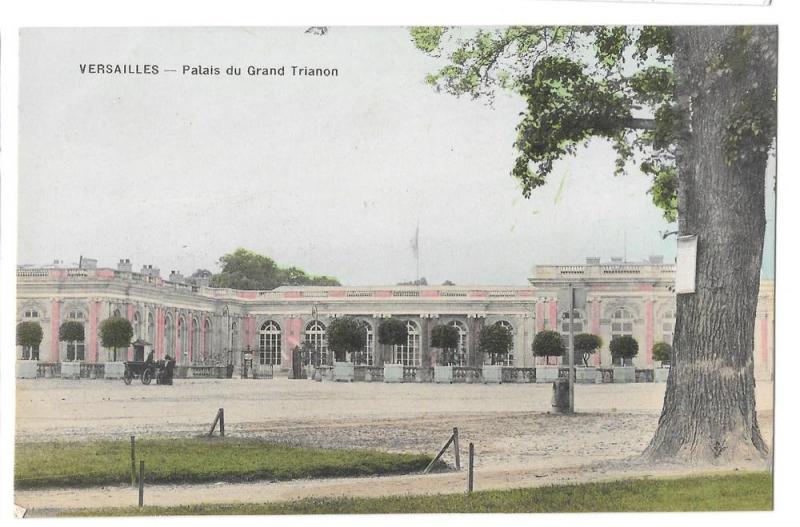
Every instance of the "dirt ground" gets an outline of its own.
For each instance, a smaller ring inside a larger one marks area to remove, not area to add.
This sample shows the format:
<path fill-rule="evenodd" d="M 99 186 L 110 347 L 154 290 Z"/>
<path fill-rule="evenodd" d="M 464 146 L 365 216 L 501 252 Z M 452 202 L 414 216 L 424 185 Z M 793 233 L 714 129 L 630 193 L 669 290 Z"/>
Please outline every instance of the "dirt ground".
<path fill-rule="evenodd" d="M 22 441 L 198 435 L 207 430 L 218 408 L 225 408 L 226 435 L 263 438 L 305 445 L 342 448 L 370 448 L 391 451 L 436 453 L 455 427 L 459 427 L 462 465 L 466 465 L 468 442 L 475 443 L 476 489 L 503 488 L 637 476 L 687 473 L 687 468 L 641 466 L 635 458 L 648 443 L 656 426 L 663 399 L 665 384 L 577 385 L 576 390 L 576 416 L 550 416 L 550 384 L 458 385 L 312 382 L 314 381 L 280 379 L 268 380 L 177 380 L 174 386 L 125 385 L 120 381 L 21 380 L 17 385 L 17 439 Z M 152 504 L 282 500 L 314 496 L 369 496 L 393 494 L 419 494 L 464 491 L 466 475 L 464 471 L 432 475 L 252 483 L 149 487 L 146 502 Z M 109 488 L 18 491 L 15 502 L 24 507 L 44 510 L 91 506 L 134 506 L 137 493 L 129 487 Z M 772 383 L 757 384 L 757 403 L 761 428 L 768 445 L 772 442 Z M 740 469 L 760 468 L 743 459 Z M 454 463 L 451 450 L 444 460 Z"/>

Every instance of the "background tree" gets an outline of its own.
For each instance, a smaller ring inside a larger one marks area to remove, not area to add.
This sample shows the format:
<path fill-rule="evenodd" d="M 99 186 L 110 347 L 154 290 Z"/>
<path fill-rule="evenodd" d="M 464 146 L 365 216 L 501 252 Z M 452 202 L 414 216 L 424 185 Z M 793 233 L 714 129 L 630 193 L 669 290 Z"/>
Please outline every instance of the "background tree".
<path fill-rule="evenodd" d="M 629 335 L 614 336 L 609 344 L 609 349 L 614 360 L 620 359 L 620 364 L 624 365 L 626 360 L 630 360 L 638 354 L 639 345 L 635 338 Z"/>
<path fill-rule="evenodd" d="M 232 253 L 226 254 L 219 258 L 220 273 L 214 274 L 211 278 L 210 285 L 214 287 L 224 287 L 247 290 L 269 290 L 286 285 L 316 285 L 337 286 L 341 284 L 334 278 L 326 276 L 311 276 L 298 267 L 281 268 L 275 261 L 268 257 L 243 248 L 239 248 Z"/>
<path fill-rule="evenodd" d="M 60 342 L 72 343 L 76 344 L 84 341 L 84 327 L 82 323 L 72 320 L 64 321 L 59 328 L 59 332 L 58 337 Z M 71 352 L 68 345 L 67 356 L 67 360 L 75 360 L 74 351 Z"/>
<path fill-rule="evenodd" d="M 532 351 L 535 356 L 547 358 L 545 363 L 549 365 L 549 358 L 563 356 L 565 349 L 561 336 L 557 331 L 545 330 L 537 333 L 534 338 L 532 345 Z"/>
<path fill-rule="evenodd" d="M 401 285 L 402 286 L 406 285 L 423 286 L 427 286 L 428 284 L 427 280 L 424 276 L 420 278 L 415 280 L 403 282 L 398 283 L 397 285 Z"/>
<path fill-rule="evenodd" d="M 24 321 L 17 324 L 16 331 L 16 344 L 23 347 L 23 360 L 39 360 L 39 346 L 43 338 L 43 331 L 39 323 L 34 321 Z"/>
<path fill-rule="evenodd" d="M 777 27 L 666 26 L 662 27 L 512 27 L 494 30 L 466 30 L 435 27 L 413 28 L 410 35 L 418 48 L 447 62 L 427 79 L 438 91 L 491 99 L 497 89 L 509 89 L 524 98 L 526 107 L 517 126 L 517 158 L 510 172 L 521 184 L 524 195 L 545 184 L 557 160 L 573 155 L 593 137 L 608 140 L 618 154 L 615 171 L 622 174 L 632 160 L 652 179 L 650 194 L 669 220 L 679 220 L 678 234 L 699 235 L 695 294 L 678 294 L 673 365 L 657 430 L 645 453 L 650 460 L 723 461 L 767 455 L 756 419 L 752 347 L 765 225 L 765 174 L 768 155 L 776 133 Z"/>
<path fill-rule="evenodd" d="M 117 348 L 125 348 L 129 347 L 133 336 L 133 329 L 131 324 L 126 318 L 119 316 L 112 316 L 102 321 L 99 328 L 101 341 L 101 346 L 113 349 L 112 361 L 117 361 Z"/>
<path fill-rule="evenodd" d="M 602 345 L 602 339 L 597 335 L 586 333 L 581 333 L 573 336 L 573 344 L 575 353 L 579 355 L 585 366 L 588 366 L 588 360 L 590 356 L 599 350 Z"/>
<path fill-rule="evenodd" d="M 442 354 L 439 358 L 440 365 L 451 365 L 454 363 L 453 350 L 458 347 L 460 338 L 458 329 L 452 326 L 441 324 L 434 327 L 431 331 L 431 346 L 442 350 Z"/>
<path fill-rule="evenodd" d="M 366 347 L 366 329 L 360 321 L 351 317 L 340 317 L 332 320 L 328 325 L 326 331 L 328 345 L 328 349 L 332 351 L 337 361 L 342 362 L 347 361 L 347 353 L 350 353 L 352 362 L 358 362 L 356 356 Z"/>
<path fill-rule="evenodd" d="M 660 362 L 663 366 L 670 363 L 672 352 L 672 346 L 665 342 L 658 342 L 653 345 L 652 352 L 653 359 Z"/>
<path fill-rule="evenodd" d="M 381 322 L 378 329 L 378 343 L 384 346 L 390 346 L 403 345 L 407 344 L 408 334 L 406 323 L 398 319 L 390 318 Z"/>
<path fill-rule="evenodd" d="M 513 345 L 513 335 L 509 329 L 499 324 L 494 324 L 483 327 L 479 334 L 479 350 L 482 354 L 490 356 L 491 364 L 495 365 L 499 360 L 502 365 L 502 359 L 508 354 Z"/>

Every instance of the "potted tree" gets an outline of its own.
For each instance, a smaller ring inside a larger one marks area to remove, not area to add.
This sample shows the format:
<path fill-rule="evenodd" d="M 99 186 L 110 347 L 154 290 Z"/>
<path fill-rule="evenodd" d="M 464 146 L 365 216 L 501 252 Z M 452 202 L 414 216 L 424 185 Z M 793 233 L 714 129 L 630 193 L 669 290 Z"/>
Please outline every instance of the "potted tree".
<path fill-rule="evenodd" d="M 614 383 L 622 383 L 635 382 L 635 369 L 632 363 L 632 359 L 638 354 L 639 345 L 635 338 L 630 335 L 614 336 L 609 344 L 609 348 L 614 362 L 613 372 L 614 378 Z"/>
<path fill-rule="evenodd" d="M 34 321 L 23 321 L 18 324 L 16 328 L 16 344 L 22 347 L 21 359 L 16 362 L 16 374 L 17 378 L 36 378 L 38 374 L 39 346 L 43 338 L 43 331 L 39 323 Z"/>
<path fill-rule="evenodd" d="M 328 348 L 334 355 L 333 380 L 337 381 L 350 382 L 354 381 L 354 361 L 357 354 L 364 350 L 366 343 L 366 329 L 362 323 L 351 317 L 334 318 L 326 329 Z M 346 360 L 349 353 L 351 360 Z"/>
<path fill-rule="evenodd" d="M 573 344 L 576 357 L 575 363 L 577 367 L 575 375 L 575 382 L 580 383 L 595 383 L 597 371 L 595 367 L 589 366 L 589 358 L 600 349 L 602 345 L 602 341 L 600 337 L 596 335 L 587 333 L 581 333 L 573 336 Z"/>
<path fill-rule="evenodd" d="M 437 383 L 452 383 L 453 379 L 453 369 L 454 357 L 453 350 L 459 345 L 459 333 L 457 327 L 440 324 L 434 327 L 431 332 L 431 346 L 440 350 L 437 359 L 437 363 L 434 367 L 434 381 Z"/>
<path fill-rule="evenodd" d="M 550 357 L 558 357 L 563 355 L 565 348 L 562 341 L 561 336 L 558 332 L 550 330 L 546 330 L 540 332 L 535 335 L 532 346 L 533 354 L 538 357 L 545 357 L 546 362 L 546 366 L 536 366 L 536 382 L 541 383 L 552 382 L 558 379 L 558 375 L 559 369 L 558 365 L 552 366 L 549 365 Z"/>
<path fill-rule="evenodd" d="M 122 378 L 124 375 L 124 362 L 118 361 L 117 352 L 117 348 L 126 348 L 130 346 L 133 335 L 133 329 L 131 324 L 126 318 L 119 316 L 112 316 L 102 321 L 100 325 L 100 337 L 102 346 L 108 348 L 112 349 L 111 361 L 105 364 L 104 374 L 105 378 L 110 379 Z"/>
<path fill-rule="evenodd" d="M 77 321 L 71 320 L 63 322 L 59 328 L 59 341 L 65 342 L 67 347 L 66 356 L 66 361 L 61 363 L 61 377 L 64 378 L 76 379 L 80 378 L 80 362 L 84 360 L 84 328 L 83 324 Z"/>
<path fill-rule="evenodd" d="M 394 346 L 407 344 L 408 333 L 406 324 L 400 320 L 391 318 L 381 322 L 378 331 L 378 342 L 383 346 Z M 403 364 L 384 363 L 384 382 L 403 382 Z"/>
<path fill-rule="evenodd" d="M 504 359 L 509 352 L 513 345 L 513 336 L 509 329 L 499 324 L 495 324 L 484 327 L 480 332 L 479 337 L 479 349 L 483 356 L 490 360 L 490 364 L 482 366 L 482 376 L 485 383 L 502 383 L 502 371 Z"/>
<path fill-rule="evenodd" d="M 660 366 L 654 369 L 654 382 L 666 382 L 669 373 L 669 369 L 672 352 L 673 350 L 671 345 L 665 342 L 659 342 L 653 345 L 652 352 L 653 360 L 658 361 Z"/>

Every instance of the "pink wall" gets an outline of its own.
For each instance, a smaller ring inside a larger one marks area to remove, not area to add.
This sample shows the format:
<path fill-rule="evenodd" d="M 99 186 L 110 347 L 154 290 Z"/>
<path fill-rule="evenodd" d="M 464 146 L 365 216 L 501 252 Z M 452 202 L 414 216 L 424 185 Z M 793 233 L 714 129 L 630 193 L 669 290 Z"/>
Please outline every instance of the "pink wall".
<path fill-rule="evenodd" d="M 535 305 L 536 328 L 536 332 L 541 332 L 544 328 L 544 304 L 541 302 L 537 302 Z"/>
<path fill-rule="evenodd" d="M 548 329 L 555 331 L 559 331 L 558 303 L 558 302 L 554 300 L 549 302 L 550 320 L 550 328 Z"/>
<path fill-rule="evenodd" d="M 88 362 L 98 362 L 98 341 L 97 337 L 98 333 L 99 302 L 89 300 L 89 325 L 88 332 L 89 330 L 88 348 L 86 356 Z"/>
<path fill-rule="evenodd" d="M 646 332 L 645 343 L 646 349 L 645 351 L 646 363 L 649 367 L 653 365 L 652 349 L 654 342 L 654 301 L 648 300 L 646 303 L 646 318 L 645 322 L 646 326 Z"/>
<path fill-rule="evenodd" d="M 51 351 L 50 362 L 59 362 L 59 341 L 58 334 L 61 317 L 61 300 L 53 300 L 51 307 Z"/>
<path fill-rule="evenodd" d="M 600 317 L 601 305 L 599 301 L 591 301 L 591 332 L 595 335 L 599 336 L 601 331 L 600 324 Z M 595 366 L 598 367 L 601 365 L 601 350 L 598 350 L 594 355 L 593 361 Z"/>

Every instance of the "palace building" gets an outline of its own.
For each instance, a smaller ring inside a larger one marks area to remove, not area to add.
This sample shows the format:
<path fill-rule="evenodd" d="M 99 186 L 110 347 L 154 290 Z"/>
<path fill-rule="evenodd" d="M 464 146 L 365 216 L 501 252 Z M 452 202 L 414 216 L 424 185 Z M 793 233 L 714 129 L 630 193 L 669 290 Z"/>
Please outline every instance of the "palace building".
<path fill-rule="evenodd" d="M 569 283 L 587 289 L 586 306 L 573 312 L 574 333 L 589 332 L 601 337 L 604 347 L 590 359 L 599 367 L 612 364 L 607 344 L 616 335 L 632 335 L 641 346 L 633 364 L 641 368 L 653 367 L 652 346 L 659 341 L 671 342 L 675 323 L 674 264 L 665 264 L 658 256 L 637 264 L 616 259 L 602 264 L 599 258 L 588 258 L 583 265 L 535 265 L 527 286 L 286 286 L 266 291 L 238 290 L 209 287 L 202 282 L 191 284 L 175 271 L 165 280 L 151 264 L 134 273 L 129 260 L 121 260 L 116 269 L 98 267 L 89 259 L 79 268 L 50 267 L 17 269 L 17 319 L 39 322 L 44 336 L 37 350 L 17 346 L 17 359 L 58 363 L 72 361 L 91 363 L 112 361 L 111 350 L 101 347 L 98 327 L 104 319 L 114 315 L 126 317 L 134 328 L 134 341 L 154 350 L 157 359 L 170 354 L 181 365 L 220 363 L 239 365 L 244 352 L 251 352 L 255 363 L 273 365 L 276 372 L 290 370 L 293 349 L 306 342 L 327 355 L 326 327 L 334 317 L 352 316 L 366 323 L 366 362 L 377 367 L 387 362 L 412 366 L 430 366 L 437 352 L 430 347 L 430 330 L 438 323 L 457 327 L 461 339 L 455 358 L 460 365 L 475 366 L 484 363 L 477 346 L 478 332 L 488 324 L 502 324 L 513 332 L 514 348 L 505 360 L 508 366 L 531 367 L 544 361 L 532 355 L 533 335 L 543 330 L 569 331 L 568 306 L 558 305 L 559 290 Z M 761 281 L 754 341 L 754 362 L 757 379 L 773 377 L 774 323 L 774 283 L 770 280 Z M 405 321 L 408 331 L 408 343 L 378 352 L 377 327 L 387 317 Z M 69 320 L 83 324 L 84 340 L 63 342 L 58 339 L 60 325 Z M 142 360 L 140 349 L 121 350 L 122 358 Z"/>

